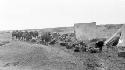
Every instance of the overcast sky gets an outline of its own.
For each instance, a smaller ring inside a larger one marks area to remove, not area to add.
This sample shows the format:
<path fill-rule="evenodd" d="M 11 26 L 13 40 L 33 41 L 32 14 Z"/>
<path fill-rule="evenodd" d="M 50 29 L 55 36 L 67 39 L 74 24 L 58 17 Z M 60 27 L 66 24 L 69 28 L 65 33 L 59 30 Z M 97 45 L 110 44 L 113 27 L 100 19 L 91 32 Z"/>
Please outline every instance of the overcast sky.
<path fill-rule="evenodd" d="M 76 23 L 82 23 L 97 22 L 97 24 L 117 24 L 124 23 L 125 21 L 125 0 L 0 0 L 0 30 L 6 30 L 23 29 L 40 29 L 45 28 L 58 27 L 73 26 L 75 22 Z"/>

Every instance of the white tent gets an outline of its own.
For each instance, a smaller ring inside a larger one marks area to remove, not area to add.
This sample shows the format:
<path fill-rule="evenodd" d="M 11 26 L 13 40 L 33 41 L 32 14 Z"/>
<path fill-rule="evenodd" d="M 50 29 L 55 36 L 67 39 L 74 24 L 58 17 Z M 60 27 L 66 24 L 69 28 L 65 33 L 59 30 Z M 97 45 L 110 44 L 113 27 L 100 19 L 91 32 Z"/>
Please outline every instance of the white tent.
<path fill-rule="evenodd" d="M 78 23 L 74 25 L 75 35 L 76 33 L 76 39 L 78 40 L 82 40 L 82 41 L 86 40 L 90 40 L 91 39 L 96 38 L 96 23 L 94 22 L 90 23 Z"/>
<path fill-rule="evenodd" d="M 121 35 L 118 46 L 124 46 L 125 48 L 125 24 L 124 24 L 121 29 Z"/>

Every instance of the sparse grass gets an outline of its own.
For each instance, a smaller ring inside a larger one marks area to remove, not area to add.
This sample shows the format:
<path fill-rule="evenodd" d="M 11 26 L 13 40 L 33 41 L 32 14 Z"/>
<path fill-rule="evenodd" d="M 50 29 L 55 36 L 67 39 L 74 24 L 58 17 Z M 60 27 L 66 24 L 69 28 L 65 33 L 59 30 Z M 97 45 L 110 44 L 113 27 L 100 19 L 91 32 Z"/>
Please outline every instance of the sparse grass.
<path fill-rule="evenodd" d="M 18 66 L 20 67 L 21 65 L 22 67 L 29 66 L 34 68 L 38 67 L 37 68 L 43 67 L 41 66 L 45 67 L 47 66 L 48 68 L 48 66 L 58 70 L 76 70 L 77 66 L 76 68 L 77 64 L 73 63 L 76 62 L 75 58 L 68 53 L 64 52 L 64 51 L 59 49 L 55 47 L 46 46 L 34 44 L 22 42 L 18 42 L 14 41 L 4 47 L 1 47 L 0 49 L 0 53 L 1 51 L 0 56 L 2 57 L 2 61 L 6 61 L 6 64 L 2 65 L 5 67 Z"/>
<path fill-rule="evenodd" d="M 4 47 L 0 47 L 0 69 L 7 70 L 42 70 L 40 69 L 49 70 L 102 70 L 100 69 L 109 70 L 125 70 L 125 59 L 121 58 L 120 59 L 117 55 L 117 51 L 114 49 L 109 49 L 107 53 L 105 50 L 105 52 L 93 54 L 89 53 L 81 53 L 83 52 L 78 53 L 74 53 L 71 48 L 70 50 L 69 50 L 64 47 L 58 46 L 59 45 L 50 46 L 46 46 L 38 44 L 34 44 L 20 41 L 11 41 L 11 34 L 8 32 L 4 33 L 0 33 L 0 45 L 3 46 L 4 44 Z M 112 28 L 119 28 L 114 26 L 112 27 L 108 27 L 109 30 L 104 30 L 104 32 L 106 32 L 108 36 L 112 35 L 115 30 L 115 29 L 113 30 Z M 58 27 L 57 29 L 53 29 L 53 31 L 55 30 L 60 32 L 61 31 L 66 31 L 66 29 L 64 28 L 58 30 Z M 6 68 L 9 67 L 13 69 L 3 69 Z M 71 30 L 73 29 L 71 28 L 70 28 Z M 20 68 L 15 68 L 18 67 Z"/>
<path fill-rule="evenodd" d="M 0 47 L 1 46 L 5 45 L 11 42 L 9 41 L 1 41 L 0 43 Z"/>

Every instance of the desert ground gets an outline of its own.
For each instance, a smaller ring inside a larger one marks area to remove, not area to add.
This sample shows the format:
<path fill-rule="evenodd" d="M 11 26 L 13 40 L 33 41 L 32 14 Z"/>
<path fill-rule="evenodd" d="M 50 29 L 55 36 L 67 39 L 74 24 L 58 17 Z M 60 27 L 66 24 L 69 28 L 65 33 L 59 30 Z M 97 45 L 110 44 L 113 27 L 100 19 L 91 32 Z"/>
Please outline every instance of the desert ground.
<path fill-rule="evenodd" d="M 73 52 L 72 49 L 66 49 L 66 48 L 59 45 L 55 45 L 53 46 L 49 45 L 47 46 L 45 45 L 28 42 L 20 41 L 16 40 L 12 40 L 11 33 L 12 32 L 6 31 L 2 31 L 4 32 L 0 32 L 0 70 L 125 70 L 125 59 L 120 57 L 118 57 L 117 52 L 118 54 L 117 48 L 111 48 L 107 50 L 109 51 L 104 51 L 100 53 L 94 53 L 80 52 Z M 71 32 L 73 32 L 71 27 L 70 28 L 66 28 Z M 59 29 L 54 29 L 60 31 L 64 31 L 63 29 L 67 29 L 65 28 L 62 29 L 58 30 Z M 113 33 L 114 33 L 115 29 L 114 31 L 109 31 Z M 52 30 L 51 28 L 50 30 Z M 68 30 L 64 30 L 66 31 Z M 42 31 L 41 32 L 42 34 Z"/>

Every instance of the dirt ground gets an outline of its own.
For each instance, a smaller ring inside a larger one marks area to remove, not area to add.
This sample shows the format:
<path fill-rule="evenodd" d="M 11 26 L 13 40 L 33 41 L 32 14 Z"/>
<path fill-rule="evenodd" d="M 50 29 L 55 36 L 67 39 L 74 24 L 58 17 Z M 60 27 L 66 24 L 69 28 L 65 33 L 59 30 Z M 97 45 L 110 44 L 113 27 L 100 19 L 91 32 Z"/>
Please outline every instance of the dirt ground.
<path fill-rule="evenodd" d="M 116 49 L 109 49 L 109 51 L 105 51 L 101 53 L 96 54 L 84 53 L 75 53 L 70 50 L 64 49 L 63 47 L 56 45 L 58 46 L 46 46 L 39 44 L 33 44 L 31 43 L 13 40 L 12 42 L 11 38 L 11 34 L 8 32 L 1 32 L 0 35 L 0 70 L 125 70 L 125 62 L 124 58 L 119 58 L 117 55 Z"/>

